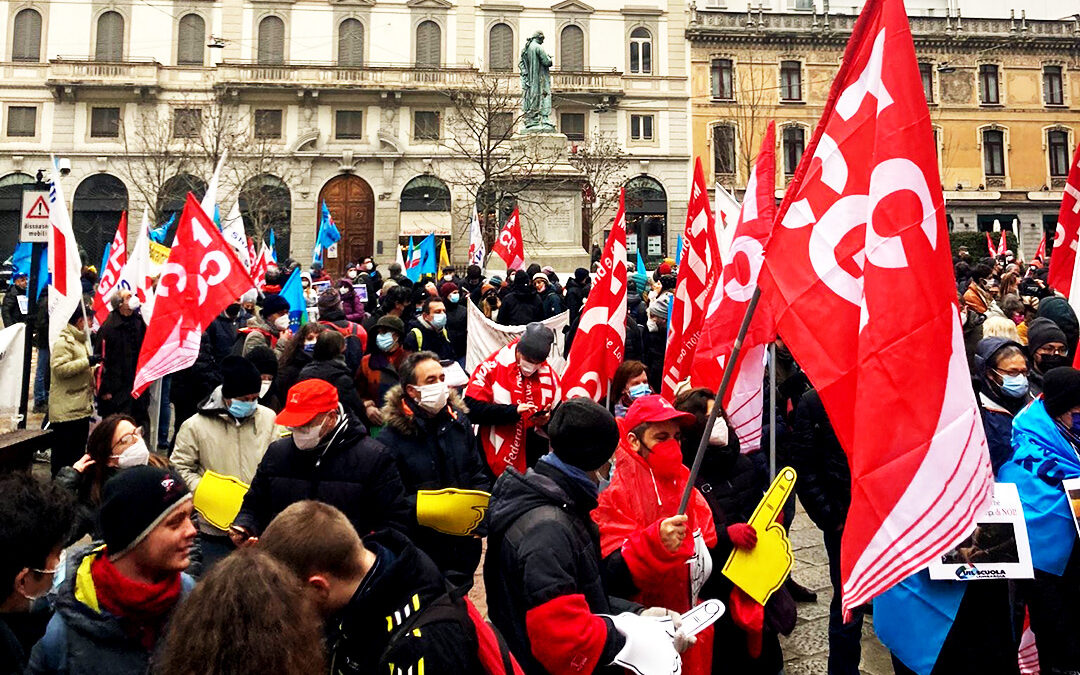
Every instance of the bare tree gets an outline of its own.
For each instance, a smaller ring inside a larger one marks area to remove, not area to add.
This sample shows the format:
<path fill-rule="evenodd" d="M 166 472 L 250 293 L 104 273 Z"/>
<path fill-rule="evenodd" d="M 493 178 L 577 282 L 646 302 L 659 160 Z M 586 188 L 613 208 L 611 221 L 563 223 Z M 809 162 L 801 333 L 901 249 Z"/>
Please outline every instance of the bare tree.
<path fill-rule="evenodd" d="M 119 133 L 124 149 L 119 158 L 119 171 L 126 179 L 126 183 L 134 188 L 149 211 L 154 223 L 160 223 L 163 219 L 161 198 L 168 182 L 172 179 L 198 170 L 187 145 L 174 139 L 170 108 L 156 104 L 144 104 L 136 107 L 132 121 L 127 123 L 121 122 Z"/>
<path fill-rule="evenodd" d="M 609 132 L 595 131 L 582 142 L 576 144 L 572 147 L 569 160 L 584 176 L 583 193 L 582 242 L 587 251 L 593 244 L 601 243 L 599 237 L 618 204 L 620 189 L 628 177 L 628 156 L 620 143 L 616 134 Z"/>

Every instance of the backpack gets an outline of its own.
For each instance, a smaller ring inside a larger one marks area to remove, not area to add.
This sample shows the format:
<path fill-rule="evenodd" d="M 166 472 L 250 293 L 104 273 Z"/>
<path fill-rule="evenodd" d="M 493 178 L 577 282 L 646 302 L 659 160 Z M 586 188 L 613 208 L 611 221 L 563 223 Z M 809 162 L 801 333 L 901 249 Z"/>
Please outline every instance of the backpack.
<path fill-rule="evenodd" d="M 421 329 L 417 327 L 413 327 L 411 331 L 417 343 L 417 351 L 422 350 L 423 336 Z M 445 328 L 440 331 L 446 340 L 449 344 L 449 339 L 448 334 Z"/>
<path fill-rule="evenodd" d="M 248 335 L 254 332 L 262 333 L 267 339 L 271 349 L 275 348 L 279 338 L 268 331 L 258 327 L 243 327 L 238 330 L 238 337 L 231 350 L 230 354 L 236 356 L 243 356 L 243 349 Z"/>

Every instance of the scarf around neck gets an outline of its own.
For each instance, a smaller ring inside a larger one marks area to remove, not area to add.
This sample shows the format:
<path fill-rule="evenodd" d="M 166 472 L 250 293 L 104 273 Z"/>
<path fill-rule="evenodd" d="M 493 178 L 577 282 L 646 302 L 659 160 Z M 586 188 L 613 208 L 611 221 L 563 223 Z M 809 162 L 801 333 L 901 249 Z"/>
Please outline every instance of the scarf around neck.
<path fill-rule="evenodd" d="M 102 608 L 118 618 L 127 633 L 149 651 L 153 649 L 172 610 L 179 600 L 182 585 L 180 572 L 156 583 L 148 584 L 125 577 L 105 555 L 100 555 L 91 565 L 91 575 L 98 600 Z"/>

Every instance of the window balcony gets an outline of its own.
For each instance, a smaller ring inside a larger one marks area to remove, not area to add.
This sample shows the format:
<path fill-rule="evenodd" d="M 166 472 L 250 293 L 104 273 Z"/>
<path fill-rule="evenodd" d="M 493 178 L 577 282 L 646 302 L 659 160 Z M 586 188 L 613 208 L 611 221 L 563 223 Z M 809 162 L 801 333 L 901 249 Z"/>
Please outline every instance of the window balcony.
<path fill-rule="evenodd" d="M 477 69 L 467 66 L 445 66 L 437 68 L 423 68 L 400 64 L 369 64 L 357 67 L 351 67 L 309 62 L 291 62 L 279 65 L 233 62 L 225 62 L 215 68 L 215 83 L 231 90 L 252 89 L 294 88 L 318 90 L 347 89 L 362 89 L 376 91 L 415 90 L 441 90 L 467 87 L 477 75 Z"/>
<path fill-rule="evenodd" d="M 120 62 L 108 62 L 98 61 L 85 57 L 59 57 L 49 61 L 46 79 L 46 86 L 53 90 L 54 97 L 60 100 L 72 97 L 78 88 L 102 88 L 130 90 L 142 97 L 156 95 L 160 82 L 161 65 L 153 60 L 132 60 Z"/>

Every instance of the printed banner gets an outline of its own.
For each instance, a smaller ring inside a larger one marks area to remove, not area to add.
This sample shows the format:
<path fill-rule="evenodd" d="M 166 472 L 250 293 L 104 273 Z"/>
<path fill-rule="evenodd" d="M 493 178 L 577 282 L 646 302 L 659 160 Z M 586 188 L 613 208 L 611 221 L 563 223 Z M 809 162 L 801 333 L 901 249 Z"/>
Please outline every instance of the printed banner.
<path fill-rule="evenodd" d="M 468 302 L 468 335 L 466 359 L 466 371 L 471 374 L 475 371 L 476 367 L 500 348 L 517 339 L 525 331 L 525 326 L 506 326 L 498 324 L 485 317 L 473 302 Z M 566 367 L 566 362 L 563 355 L 565 350 L 565 335 L 563 331 L 569 324 L 569 312 L 565 311 L 542 322 L 546 326 L 554 330 L 555 338 L 548 361 L 560 378 Z"/>

